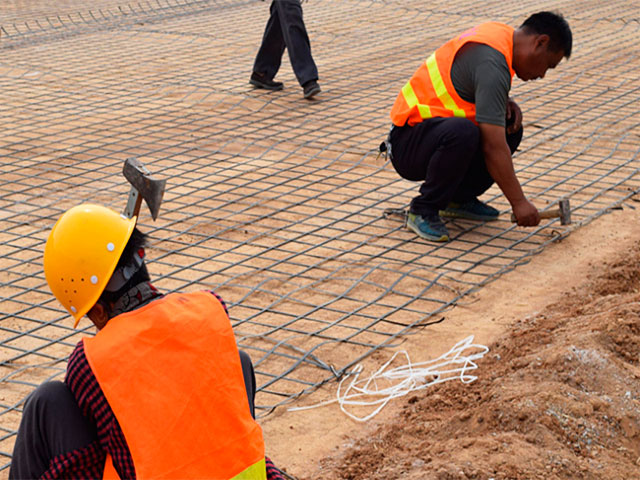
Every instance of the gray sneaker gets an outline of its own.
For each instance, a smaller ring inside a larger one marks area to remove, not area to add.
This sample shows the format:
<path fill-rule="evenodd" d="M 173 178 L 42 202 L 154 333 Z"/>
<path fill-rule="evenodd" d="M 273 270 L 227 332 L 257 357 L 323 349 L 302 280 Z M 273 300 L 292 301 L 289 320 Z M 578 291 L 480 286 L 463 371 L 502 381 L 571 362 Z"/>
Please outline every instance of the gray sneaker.
<path fill-rule="evenodd" d="M 408 213 L 407 222 L 407 228 L 411 230 L 422 238 L 436 242 L 446 242 L 450 239 L 448 230 L 439 216 L 433 215 L 425 217 L 414 213 Z"/>

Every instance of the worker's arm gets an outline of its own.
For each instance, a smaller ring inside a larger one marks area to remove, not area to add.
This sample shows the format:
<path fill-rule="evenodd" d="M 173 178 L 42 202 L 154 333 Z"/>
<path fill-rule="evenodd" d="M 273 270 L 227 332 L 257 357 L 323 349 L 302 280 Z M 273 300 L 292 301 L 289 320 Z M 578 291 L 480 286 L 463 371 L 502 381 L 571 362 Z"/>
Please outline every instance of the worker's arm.
<path fill-rule="evenodd" d="M 538 210 L 526 197 L 516 176 L 510 150 L 506 140 L 504 127 L 487 123 L 479 123 L 483 151 L 487 168 L 490 174 L 504 194 L 511 205 L 514 214 L 517 220 L 518 225 L 525 226 L 534 226 L 539 224 L 540 219 Z"/>
<path fill-rule="evenodd" d="M 507 104 L 507 113 L 506 117 L 507 123 L 507 134 L 513 134 L 522 128 L 522 113 L 520 108 L 516 102 L 512 99 L 508 97 Z"/>

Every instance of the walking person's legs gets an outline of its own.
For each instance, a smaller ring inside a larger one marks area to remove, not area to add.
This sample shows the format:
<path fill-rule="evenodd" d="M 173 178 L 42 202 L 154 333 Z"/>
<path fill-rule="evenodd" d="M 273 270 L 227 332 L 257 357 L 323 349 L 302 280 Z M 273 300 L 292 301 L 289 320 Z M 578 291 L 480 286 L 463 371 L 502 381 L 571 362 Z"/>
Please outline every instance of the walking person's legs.
<path fill-rule="evenodd" d="M 303 13 L 300 0 L 281 0 L 276 3 L 276 8 L 279 18 L 285 45 L 288 52 L 292 68 L 300 85 L 303 87 L 305 98 L 310 98 L 321 91 L 317 84 L 318 76 L 317 68 L 312 56 L 310 42 L 304 22 L 303 17 Z"/>
<path fill-rule="evenodd" d="M 285 42 L 282 30 L 278 8 L 279 0 L 274 0 L 270 7 L 270 17 L 266 25 L 261 45 L 256 56 L 250 81 L 256 88 L 263 88 L 271 90 L 281 90 L 284 85 L 280 82 L 275 82 L 273 79 L 277 73 L 280 67 L 282 58 L 285 48 Z"/>

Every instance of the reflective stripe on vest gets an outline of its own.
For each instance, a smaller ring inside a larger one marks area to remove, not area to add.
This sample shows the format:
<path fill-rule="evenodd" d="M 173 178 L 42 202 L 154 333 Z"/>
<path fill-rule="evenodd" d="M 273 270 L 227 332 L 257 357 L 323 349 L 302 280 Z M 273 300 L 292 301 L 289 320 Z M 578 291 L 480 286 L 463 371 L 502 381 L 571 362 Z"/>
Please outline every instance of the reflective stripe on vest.
<path fill-rule="evenodd" d="M 426 63 L 430 78 L 438 99 L 442 102 L 443 106 L 453 112 L 454 116 L 461 117 L 465 117 L 466 115 L 464 109 L 458 106 L 458 105 L 453 99 L 447 90 L 443 78 L 436 61 L 435 52 L 427 59 Z"/>
<path fill-rule="evenodd" d="M 185 294 L 170 294 L 138 309 L 115 317 L 93 338 L 84 339 L 87 359 L 123 431 L 139 479 L 154 478 L 214 478 L 236 480 L 266 480 L 262 431 L 251 416 L 238 352 L 230 322 L 220 302 L 209 291 Z M 109 458 L 105 467 L 104 478 L 118 478 Z"/>
<path fill-rule="evenodd" d="M 457 93 L 451 80 L 451 68 L 456 55 L 460 48 L 470 42 L 487 44 L 504 55 L 512 78 L 515 73 L 512 66 L 513 46 L 513 28 L 507 25 L 496 22 L 488 22 L 465 32 L 436 50 L 418 69 L 409 81 L 402 89 L 397 98 L 391 111 L 391 119 L 394 125 L 400 126 L 416 124 L 427 118 L 440 117 L 465 117 L 475 122 L 475 105 L 462 99 Z"/>
<path fill-rule="evenodd" d="M 410 108 L 417 106 L 418 109 L 422 118 L 428 118 L 432 117 L 431 111 L 429 106 L 420 104 L 416 95 L 410 82 L 406 82 L 408 83 L 402 88 L 402 93 L 406 102 Z"/>
<path fill-rule="evenodd" d="M 266 463 L 264 457 L 261 461 L 249 467 L 244 471 L 229 480 L 253 480 L 266 478 Z M 103 476 L 103 480 L 121 480 L 113 464 L 111 456 L 107 454 Z"/>

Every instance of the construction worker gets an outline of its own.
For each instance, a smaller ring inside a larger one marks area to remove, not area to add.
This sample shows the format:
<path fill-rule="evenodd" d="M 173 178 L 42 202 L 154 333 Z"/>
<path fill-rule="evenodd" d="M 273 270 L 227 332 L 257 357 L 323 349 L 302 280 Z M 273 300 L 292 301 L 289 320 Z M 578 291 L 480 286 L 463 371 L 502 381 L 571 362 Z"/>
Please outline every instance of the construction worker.
<path fill-rule="evenodd" d="M 518 224 L 522 226 L 536 226 L 540 220 L 538 209 L 527 199 L 515 174 L 512 157 L 523 136 L 521 108 L 508 96 L 514 74 L 525 81 L 543 78 L 548 69 L 556 67 L 563 57 L 570 58 L 572 45 L 572 34 L 568 24 L 559 13 L 541 12 L 532 15 L 517 29 L 498 22 L 484 23 L 464 32 L 435 51 L 418 69 L 398 95 L 390 114 L 393 125 L 386 141 L 381 146 L 381 151 L 387 151 L 397 172 L 405 179 L 423 182 L 418 195 L 411 202 L 406 226 L 421 237 L 431 241 L 444 242 L 450 239 L 449 233 L 441 217 L 461 218 L 488 221 L 497 219 L 499 211 L 478 199 L 495 181 L 511 205 Z"/>
<path fill-rule="evenodd" d="M 283 83 L 273 80 L 279 69 L 285 48 L 288 52 L 291 64 L 297 79 L 303 90 L 303 98 L 310 100 L 321 91 L 318 81 L 318 70 L 311 53 L 311 46 L 303 18 L 301 0 L 273 0 L 270 7 L 270 17 L 266 25 L 261 45 L 257 53 L 249 83 L 256 88 L 275 91 L 284 89 Z"/>
<path fill-rule="evenodd" d="M 98 329 L 95 337 L 81 339 L 69 359 L 65 381 L 46 382 L 35 390 L 26 401 L 15 445 L 9 478 L 141 478 L 282 479 L 281 474 L 265 456 L 262 432 L 254 417 L 255 376 L 249 356 L 238 351 L 225 305 L 214 293 L 206 291 L 163 295 L 151 284 L 144 258 L 145 236 L 135 227 L 136 217 L 130 219 L 99 205 L 83 204 L 65 212 L 50 232 L 45 248 L 44 267 L 46 280 L 54 295 L 75 320 L 75 326 L 85 313 Z"/>

